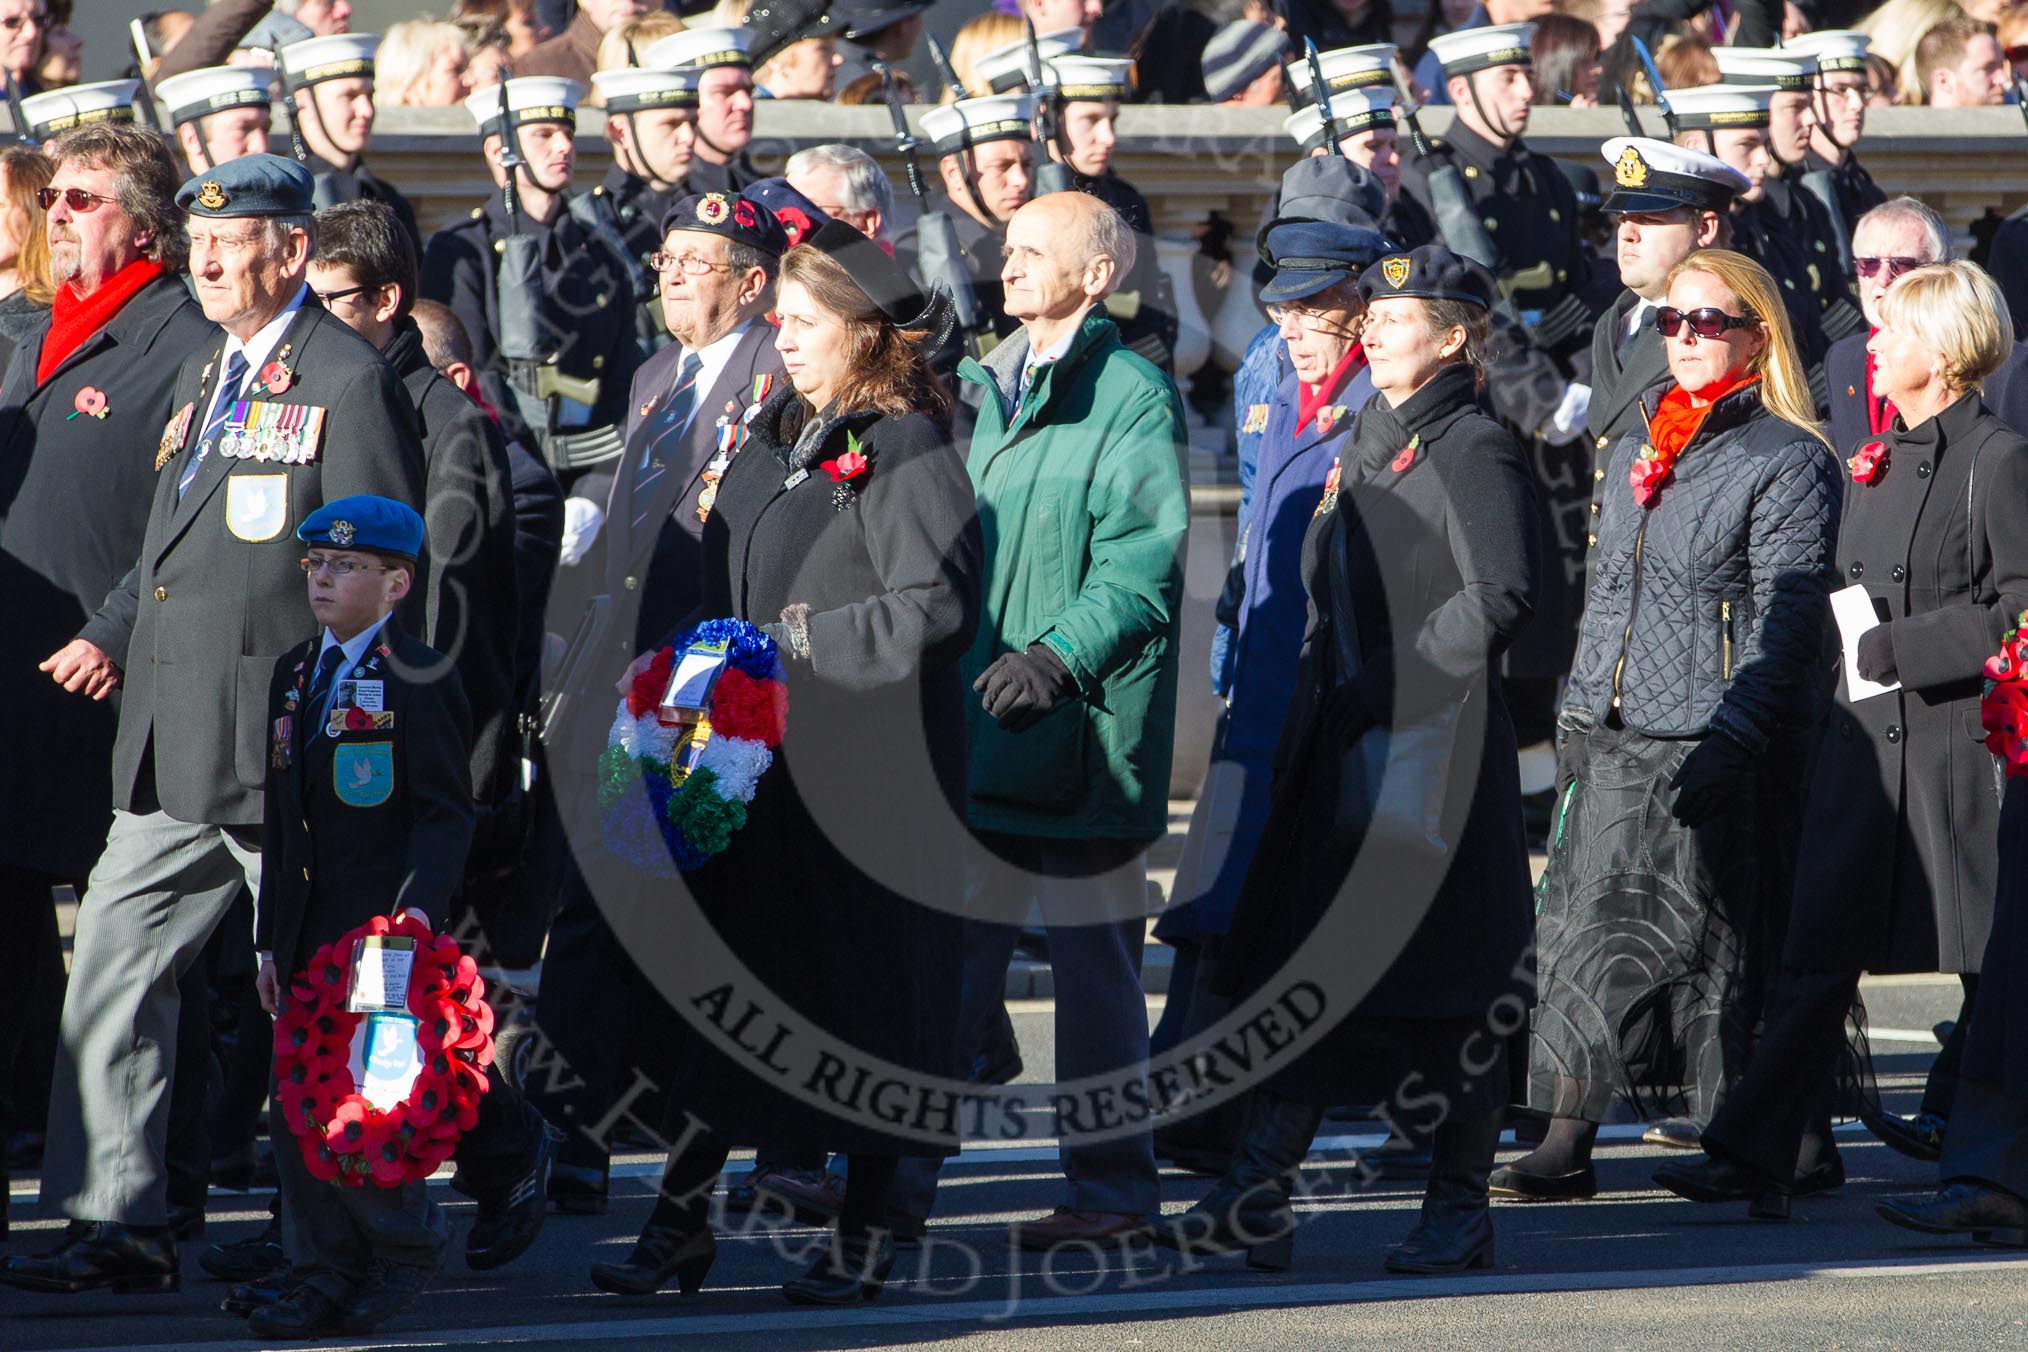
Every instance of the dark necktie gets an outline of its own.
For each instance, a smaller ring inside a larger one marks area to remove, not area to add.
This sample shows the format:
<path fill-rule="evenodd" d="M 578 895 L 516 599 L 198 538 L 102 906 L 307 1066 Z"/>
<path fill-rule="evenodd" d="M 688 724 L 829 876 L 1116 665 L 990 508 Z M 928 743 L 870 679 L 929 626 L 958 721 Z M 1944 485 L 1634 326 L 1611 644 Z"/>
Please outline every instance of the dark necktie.
<path fill-rule="evenodd" d="M 685 355 L 679 366 L 674 386 L 653 427 L 650 439 L 642 454 L 633 491 L 634 516 L 631 524 L 637 530 L 653 512 L 651 501 L 656 484 L 667 469 L 661 448 L 671 438 L 680 436 L 690 425 L 698 397 L 697 384 L 702 365 L 700 356 L 693 352 Z"/>
<path fill-rule="evenodd" d="M 211 451 L 214 440 L 218 437 L 238 395 L 240 385 L 248 366 L 243 352 L 235 351 L 228 358 L 215 397 L 213 408 L 199 437 L 186 456 L 186 463 L 177 481 L 177 495 L 180 502 L 194 480 L 203 461 Z"/>
<path fill-rule="evenodd" d="M 322 728 L 326 713 L 324 706 L 331 692 L 335 675 L 345 664 L 345 654 L 341 646 L 334 645 L 323 652 L 309 691 L 304 710 L 312 734 Z"/>

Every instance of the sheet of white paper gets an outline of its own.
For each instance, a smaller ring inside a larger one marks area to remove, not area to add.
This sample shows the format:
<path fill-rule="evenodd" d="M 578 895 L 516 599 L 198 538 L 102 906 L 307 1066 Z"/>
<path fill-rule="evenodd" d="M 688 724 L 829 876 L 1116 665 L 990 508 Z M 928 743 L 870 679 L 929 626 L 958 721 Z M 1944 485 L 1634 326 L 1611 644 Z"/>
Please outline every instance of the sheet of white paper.
<path fill-rule="evenodd" d="M 1886 684 L 1866 680 L 1858 674 L 1858 645 L 1860 637 L 1881 623 L 1869 592 L 1862 584 L 1855 584 L 1830 594 L 1833 615 L 1839 630 L 1843 655 L 1843 664 L 1849 699 L 1854 702 L 1900 689 L 1898 681 Z"/>
<path fill-rule="evenodd" d="M 414 941 L 401 936 L 385 936 L 361 944 L 355 955 L 352 984 L 348 994 L 348 1011 L 405 1010 L 414 955 Z"/>

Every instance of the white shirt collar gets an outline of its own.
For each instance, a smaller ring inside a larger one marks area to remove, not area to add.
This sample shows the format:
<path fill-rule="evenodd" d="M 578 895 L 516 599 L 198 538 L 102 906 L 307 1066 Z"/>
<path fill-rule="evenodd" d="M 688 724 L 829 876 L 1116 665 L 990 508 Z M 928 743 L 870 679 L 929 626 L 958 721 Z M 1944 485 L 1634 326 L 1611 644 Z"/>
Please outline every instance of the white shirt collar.
<path fill-rule="evenodd" d="M 1030 368 L 1044 363 L 1060 360 L 1066 355 L 1082 327 L 1081 321 L 1048 347 L 1039 349 L 1031 347 L 1026 359 L 1025 365 Z"/>
<path fill-rule="evenodd" d="M 1637 297 L 1636 303 L 1629 311 L 1624 324 L 1624 335 L 1630 337 L 1637 333 L 1643 324 L 1648 313 L 1659 308 L 1658 303 Z"/>
<path fill-rule="evenodd" d="M 343 650 L 345 660 L 339 671 L 340 676 L 347 670 L 357 667 L 386 624 L 389 617 L 384 616 L 381 620 L 363 630 L 352 638 L 341 643 L 327 626 L 324 630 L 317 658 L 316 665 L 321 665 L 325 653 L 335 646 Z"/>
<path fill-rule="evenodd" d="M 244 343 L 235 337 L 228 335 L 224 352 L 227 363 L 234 351 L 242 353 L 247 363 L 246 370 L 241 382 L 242 389 L 247 381 L 256 377 L 279 343 L 284 331 L 306 301 L 310 289 L 305 282 L 279 313 Z"/>
<path fill-rule="evenodd" d="M 718 339 L 693 353 L 700 361 L 696 384 L 698 394 L 695 406 L 701 411 L 701 400 L 714 384 L 730 361 L 737 346 L 754 321 L 749 319 Z"/>

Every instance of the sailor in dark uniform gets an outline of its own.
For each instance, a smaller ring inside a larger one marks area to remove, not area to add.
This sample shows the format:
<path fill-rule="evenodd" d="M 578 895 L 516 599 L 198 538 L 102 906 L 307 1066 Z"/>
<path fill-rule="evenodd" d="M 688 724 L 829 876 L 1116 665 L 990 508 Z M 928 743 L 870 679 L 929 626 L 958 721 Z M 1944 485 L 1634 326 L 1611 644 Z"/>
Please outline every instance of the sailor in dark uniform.
<path fill-rule="evenodd" d="M 1437 230 L 1425 207 L 1401 192 L 1402 166 L 1394 108 L 1397 98 L 1391 73 L 1398 49 L 1391 42 L 1336 49 L 1319 55 L 1318 63 L 1329 91 L 1338 146 L 1348 160 L 1373 174 L 1387 193 L 1388 204 L 1379 228 L 1399 249 L 1408 250 L 1436 240 Z M 1297 61 L 1285 69 L 1291 112 L 1283 126 L 1308 155 L 1329 154 L 1308 61 Z M 1273 218 L 1277 208 L 1272 203 L 1261 223 Z M 1256 281 L 1264 284 L 1266 278 L 1257 274 Z"/>
<path fill-rule="evenodd" d="M 694 153 L 685 184 L 686 191 L 735 194 L 767 174 L 755 167 L 746 153 L 753 136 L 755 97 L 749 50 L 750 33 L 744 28 L 692 28 L 658 40 L 639 55 L 642 68 L 690 73 L 696 78 L 698 95 Z"/>
<path fill-rule="evenodd" d="M 1814 55 L 1817 61 L 1817 77 L 1813 93 L 1814 128 L 1802 168 L 1802 182 L 1818 199 L 1826 202 L 1842 225 L 1847 246 L 1860 216 L 1887 201 L 1885 193 L 1858 160 L 1854 148 L 1864 134 L 1869 83 L 1867 57 L 1869 42 L 1867 35 L 1847 30 L 1806 34 L 1788 41 L 1782 50 L 1793 55 Z M 1849 274 L 1849 250 L 1843 261 Z"/>
<path fill-rule="evenodd" d="M 1830 208 L 1803 185 L 1803 171 L 1815 123 L 1813 107 L 1817 74 L 1816 57 L 1783 50 L 1730 48 L 1715 49 L 1723 84 L 1775 87 L 1769 99 L 1768 150 L 1777 167 L 1764 184 L 1764 194 L 1754 207 L 1769 231 L 1794 241 L 1804 260 L 1804 273 L 1816 302 L 1827 344 L 1861 330 L 1864 321 L 1847 285 L 1849 240 Z"/>
<path fill-rule="evenodd" d="M 66 86 L 58 90 L 26 96 L 21 101 L 21 115 L 27 140 L 48 152 L 55 138 L 74 127 L 105 122 L 132 124 L 136 120 L 134 100 L 140 85 L 139 80 L 127 79 Z"/>
<path fill-rule="evenodd" d="M 964 265 L 970 274 L 982 315 L 994 333 L 1004 338 L 1021 325 L 1005 315 L 1000 277 L 1006 220 L 1032 196 L 1034 97 L 1022 92 L 970 98 L 926 111 L 921 128 L 936 152 L 944 190 L 931 196 L 930 210 L 943 213 L 953 222 Z M 915 265 L 915 241 L 913 228 L 896 241 L 896 256 L 923 281 Z"/>
<path fill-rule="evenodd" d="M 268 151 L 271 126 L 269 72 L 261 67 L 223 66 L 199 69 L 161 81 L 154 94 L 168 110 L 174 139 L 191 174 L 200 174 L 239 157 Z"/>
<path fill-rule="evenodd" d="M 682 189 L 695 162 L 700 71 L 627 68 L 596 73 L 591 79 L 606 108 L 606 135 L 615 159 L 602 183 L 580 199 L 597 229 L 614 235 L 635 267 L 635 329 L 645 355 L 661 349 L 669 340 L 649 259 L 661 248 L 659 221 Z"/>
<path fill-rule="evenodd" d="M 388 204 L 419 249 L 422 241 L 412 206 L 398 190 L 369 171 L 361 160 L 375 124 L 374 59 L 381 38 L 372 33 L 347 33 L 291 44 L 279 52 L 291 101 L 291 120 L 304 153 L 298 156 L 315 177 L 315 204 L 321 210 L 345 201 L 370 200 Z"/>
<path fill-rule="evenodd" d="M 499 196 L 429 239 L 422 260 L 421 295 L 449 304 L 472 339 L 483 389 L 496 408 L 517 413 L 515 434 L 523 428 L 567 487 L 588 467 L 618 454 L 630 382 L 643 357 L 631 323 L 635 300 L 625 261 L 568 209 L 574 160 L 574 109 L 585 88 L 558 77 L 521 77 L 505 82 L 506 125 L 501 122 L 502 86 L 479 89 L 465 101 L 482 134 L 485 152 L 496 183 L 507 181 L 501 162 L 506 126 L 511 126 L 522 162 L 514 173 L 518 229 L 540 241 L 540 296 L 537 301 L 543 349 L 522 381 L 535 387 L 508 389 L 512 373 L 501 351 L 499 259 L 512 226 Z M 595 531 L 597 513 L 580 510 L 579 531 Z M 573 561 L 572 540 L 566 538 L 565 561 Z"/>
<path fill-rule="evenodd" d="M 1743 174 L 1750 184 L 1734 205 L 1731 220 L 1733 249 L 1759 262 L 1779 285 L 1797 349 L 1818 406 L 1824 403 L 1823 360 L 1828 348 L 1805 245 L 1798 237 L 1769 227 L 1768 218 L 1755 209 L 1778 170 L 1768 147 L 1769 108 L 1776 87 L 1725 84 L 1673 90 L 1669 94 L 1679 145 L 1708 152 Z"/>

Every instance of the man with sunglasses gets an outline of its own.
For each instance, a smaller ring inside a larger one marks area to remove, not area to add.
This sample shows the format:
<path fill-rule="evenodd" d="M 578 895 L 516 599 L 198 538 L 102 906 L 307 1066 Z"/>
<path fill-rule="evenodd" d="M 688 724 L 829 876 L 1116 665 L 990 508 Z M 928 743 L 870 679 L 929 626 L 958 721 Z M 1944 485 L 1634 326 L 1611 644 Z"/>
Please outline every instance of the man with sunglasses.
<path fill-rule="evenodd" d="M 160 81 L 154 94 L 169 111 L 172 135 L 191 174 L 201 174 L 240 156 L 268 151 L 271 123 L 268 69 L 254 66 L 220 66 L 200 69 Z"/>
<path fill-rule="evenodd" d="M 615 160 L 601 184 L 576 201 L 594 216 L 600 228 L 622 241 L 635 274 L 635 330 L 645 356 L 665 347 L 670 337 L 662 321 L 659 294 L 648 260 L 661 246 L 660 222 L 672 199 L 681 193 L 695 159 L 701 72 L 626 68 L 595 73 L 591 80 L 606 109 L 606 136 Z"/>
<path fill-rule="evenodd" d="M 341 202 L 365 200 L 386 203 L 395 214 L 419 250 L 422 241 L 412 207 L 398 190 L 372 173 L 362 162 L 377 118 L 374 82 L 375 58 L 380 40 L 379 35 L 346 33 L 292 44 L 279 50 L 294 121 L 308 157 L 302 160 L 316 179 L 315 201 L 320 210 Z"/>
<path fill-rule="evenodd" d="M 53 307 L 12 354 L 0 391 L 0 574 L 37 583 L 8 587 L 7 620 L 0 637 L 0 739 L 15 767 L 64 766 L 62 775 L 0 775 L 0 912 L 15 918 L 11 941 L 0 945 L 0 1086 L 9 1086 L 19 1128 L 41 1131 L 46 1091 L 11 1079 L 10 1067 L 49 1059 L 63 974 L 51 889 L 68 884 L 80 892 L 102 847 L 112 812 L 111 756 L 118 715 L 114 705 L 74 698 L 35 668 L 70 639 L 131 567 L 142 546 L 154 476 L 132 442 L 169 418 L 176 371 L 183 357 L 213 332 L 182 283 L 182 227 L 173 200 L 179 177 L 164 141 L 150 132 L 108 122 L 57 134 L 54 176 L 40 194 L 56 289 Z M 192 1163 L 193 1190 L 176 1201 L 201 1205 L 207 1160 L 200 1146 Z M 32 1028 L 49 1032 L 19 1054 Z M 47 1005 L 33 996 L 42 982 Z"/>
<path fill-rule="evenodd" d="M 1854 233 L 1854 284 L 1867 327 L 1833 345 L 1825 357 L 1830 433 L 1834 451 L 1848 456 L 1870 437 L 1884 435 L 1895 413 L 1890 403 L 1874 394 L 1866 344 L 1880 322 L 1880 301 L 1900 277 L 1918 267 L 1950 258 L 1949 228 L 1931 208 L 1913 198 L 1897 198 L 1865 214 Z"/>
<path fill-rule="evenodd" d="M 0 1282 L 40 1292 L 71 1293 L 104 1288 L 175 1292 L 181 1279 L 163 1179 L 180 1002 L 177 979 L 190 970 L 241 888 L 259 895 L 262 797 L 271 746 L 263 692 L 274 663 L 311 625 L 292 529 L 330 498 L 363 491 L 419 505 L 423 485 L 415 415 L 391 367 L 346 327 L 309 300 L 304 275 L 314 245 L 310 174 L 291 160 L 254 154 L 185 182 L 175 197 L 185 212 L 198 305 L 223 332 L 185 347 L 153 456 L 152 500 L 136 561 L 74 638 L 41 664 L 71 698 L 103 700 L 123 690 L 112 758 L 114 818 L 79 911 L 50 1112 L 43 1199 L 79 1223 L 56 1252 L 0 1263 Z M 127 456 L 144 449 L 151 429 L 105 394 L 87 401 L 79 390 L 78 412 L 120 427 Z"/>

